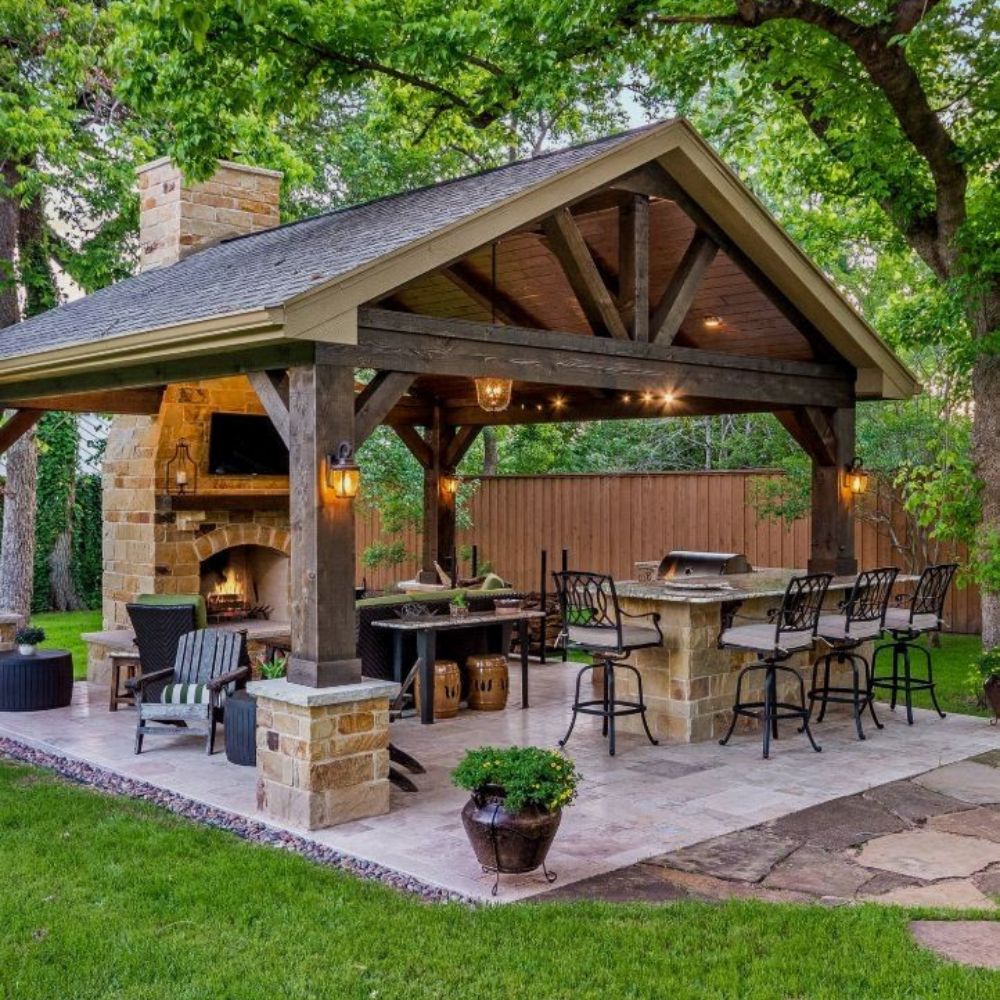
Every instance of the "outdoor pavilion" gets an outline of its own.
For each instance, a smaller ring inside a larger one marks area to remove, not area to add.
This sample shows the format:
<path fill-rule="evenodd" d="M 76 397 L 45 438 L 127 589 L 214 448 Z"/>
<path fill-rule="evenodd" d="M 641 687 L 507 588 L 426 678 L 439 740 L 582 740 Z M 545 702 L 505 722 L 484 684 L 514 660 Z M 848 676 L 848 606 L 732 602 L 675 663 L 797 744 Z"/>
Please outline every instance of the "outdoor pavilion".
<path fill-rule="evenodd" d="M 328 458 L 345 442 L 357 449 L 380 423 L 391 426 L 424 468 L 424 571 L 452 554 L 455 526 L 454 496 L 445 483 L 484 425 L 772 411 L 813 460 L 811 569 L 844 574 L 855 571 L 851 501 L 842 473 L 853 458 L 856 402 L 907 398 L 918 389 L 911 374 L 685 120 L 673 120 L 504 167 L 221 242 L 6 330 L 0 342 L 0 401 L 15 413 L 0 430 L 3 451 L 49 409 L 153 414 L 168 383 L 246 373 L 290 450 L 292 663 L 276 704 L 309 717 L 367 706 L 386 719 L 387 685 L 363 682 L 354 648 L 355 525 L 353 503 L 333 496 L 327 481 Z M 512 403 L 500 413 L 478 407 L 473 379 L 484 375 L 514 380 Z M 359 390 L 358 370 L 376 372 Z M 315 799 L 307 781 L 295 790 Z"/>

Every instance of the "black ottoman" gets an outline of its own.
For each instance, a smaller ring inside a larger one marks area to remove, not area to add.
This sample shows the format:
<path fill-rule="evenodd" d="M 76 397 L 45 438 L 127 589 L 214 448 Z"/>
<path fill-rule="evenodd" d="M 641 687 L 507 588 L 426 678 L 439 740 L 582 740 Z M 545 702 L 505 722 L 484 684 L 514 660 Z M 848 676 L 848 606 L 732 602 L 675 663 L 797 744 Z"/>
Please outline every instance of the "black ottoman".
<path fill-rule="evenodd" d="M 38 651 L 32 656 L 23 656 L 15 651 L 0 653 L 0 712 L 21 712 L 45 710 L 69 706 L 72 700 L 73 678 L 73 665 L 71 652 L 64 650 L 49 649 Z"/>
<path fill-rule="evenodd" d="M 244 691 L 239 691 L 226 698 L 224 715 L 225 753 L 228 761 L 241 766 L 256 766 L 256 700 Z"/>

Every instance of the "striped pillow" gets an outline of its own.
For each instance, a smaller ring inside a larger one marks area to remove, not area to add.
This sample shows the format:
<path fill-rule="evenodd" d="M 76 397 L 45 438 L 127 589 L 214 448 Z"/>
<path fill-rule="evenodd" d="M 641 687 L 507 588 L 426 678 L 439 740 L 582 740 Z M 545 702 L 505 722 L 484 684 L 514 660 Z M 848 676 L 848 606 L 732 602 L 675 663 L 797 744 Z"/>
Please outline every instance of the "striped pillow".
<path fill-rule="evenodd" d="M 209 704 L 211 700 L 210 692 L 207 686 L 203 684 L 181 684 L 169 684 L 164 687 L 161 698 L 162 704 Z M 224 698 L 225 691 L 222 691 L 220 701 Z"/>

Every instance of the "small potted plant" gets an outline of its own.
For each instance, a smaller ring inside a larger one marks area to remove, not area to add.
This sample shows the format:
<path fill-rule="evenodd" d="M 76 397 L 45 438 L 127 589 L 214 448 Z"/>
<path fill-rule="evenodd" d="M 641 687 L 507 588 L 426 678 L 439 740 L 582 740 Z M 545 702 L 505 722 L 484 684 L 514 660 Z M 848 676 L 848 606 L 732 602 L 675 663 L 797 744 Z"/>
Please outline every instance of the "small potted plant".
<path fill-rule="evenodd" d="M 452 774 L 453 785 L 470 791 L 472 797 L 462 810 L 463 824 L 478 861 L 485 871 L 509 874 L 530 872 L 542 867 L 549 882 L 555 878 L 545 868 L 545 860 L 560 823 L 562 810 L 574 800 L 581 777 L 572 760 L 559 752 L 535 747 L 500 748 L 485 746 L 467 752 Z"/>
<path fill-rule="evenodd" d="M 452 597 L 449 606 L 450 614 L 455 617 L 463 617 L 469 615 L 469 606 L 468 599 L 464 591 L 460 591 Z"/>
<path fill-rule="evenodd" d="M 23 656 L 31 656 L 35 655 L 37 645 L 44 641 L 46 637 L 44 630 L 31 626 L 18 629 L 15 634 L 15 641 L 17 644 L 19 654 Z"/>
<path fill-rule="evenodd" d="M 260 672 L 263 679 L 279 679 L 286 676 L 288 655 L 275 652 L 270 659 L 260 663 Z"/>
<path fill-rule="evenodd" d="M 972 674 L 972 685 L 977 696 L 994 711 L 994 716 L 990 723 L 996 725 L 1000 715 L 1000 646 L 989 650 L 985 650 L 974 664 Z"/>

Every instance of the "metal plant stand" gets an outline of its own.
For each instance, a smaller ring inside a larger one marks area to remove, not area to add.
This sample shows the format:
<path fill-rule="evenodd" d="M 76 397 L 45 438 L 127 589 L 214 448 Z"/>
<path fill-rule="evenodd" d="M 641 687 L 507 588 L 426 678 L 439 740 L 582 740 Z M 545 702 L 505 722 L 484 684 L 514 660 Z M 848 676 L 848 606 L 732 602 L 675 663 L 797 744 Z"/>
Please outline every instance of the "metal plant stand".
<path fill-rule="evenodd" d="M 500 855 L 498 830 L 496 819 L 502 808 L 502 803 L 496 803 L 493 807 L 493 811 L 489 827 L 490 839 L 494 860 L 493 865 L 481 864 L 482 872 L 496 875 L 490 894 L 495 897 L 498 895 L 500 874 L 523 874 L 537 870 L 537 866 L 528 870 L 507 868 L 500 863 Z M 557 873 L 548 871 L 544 858 L 540 863 L 546 883 L 552 884 L 557 878 Z M 518 830 L 505 827 L 503 831 L 505 835 L 519 838 L 529 843 L 534 838 L 528 838 Z"/>

